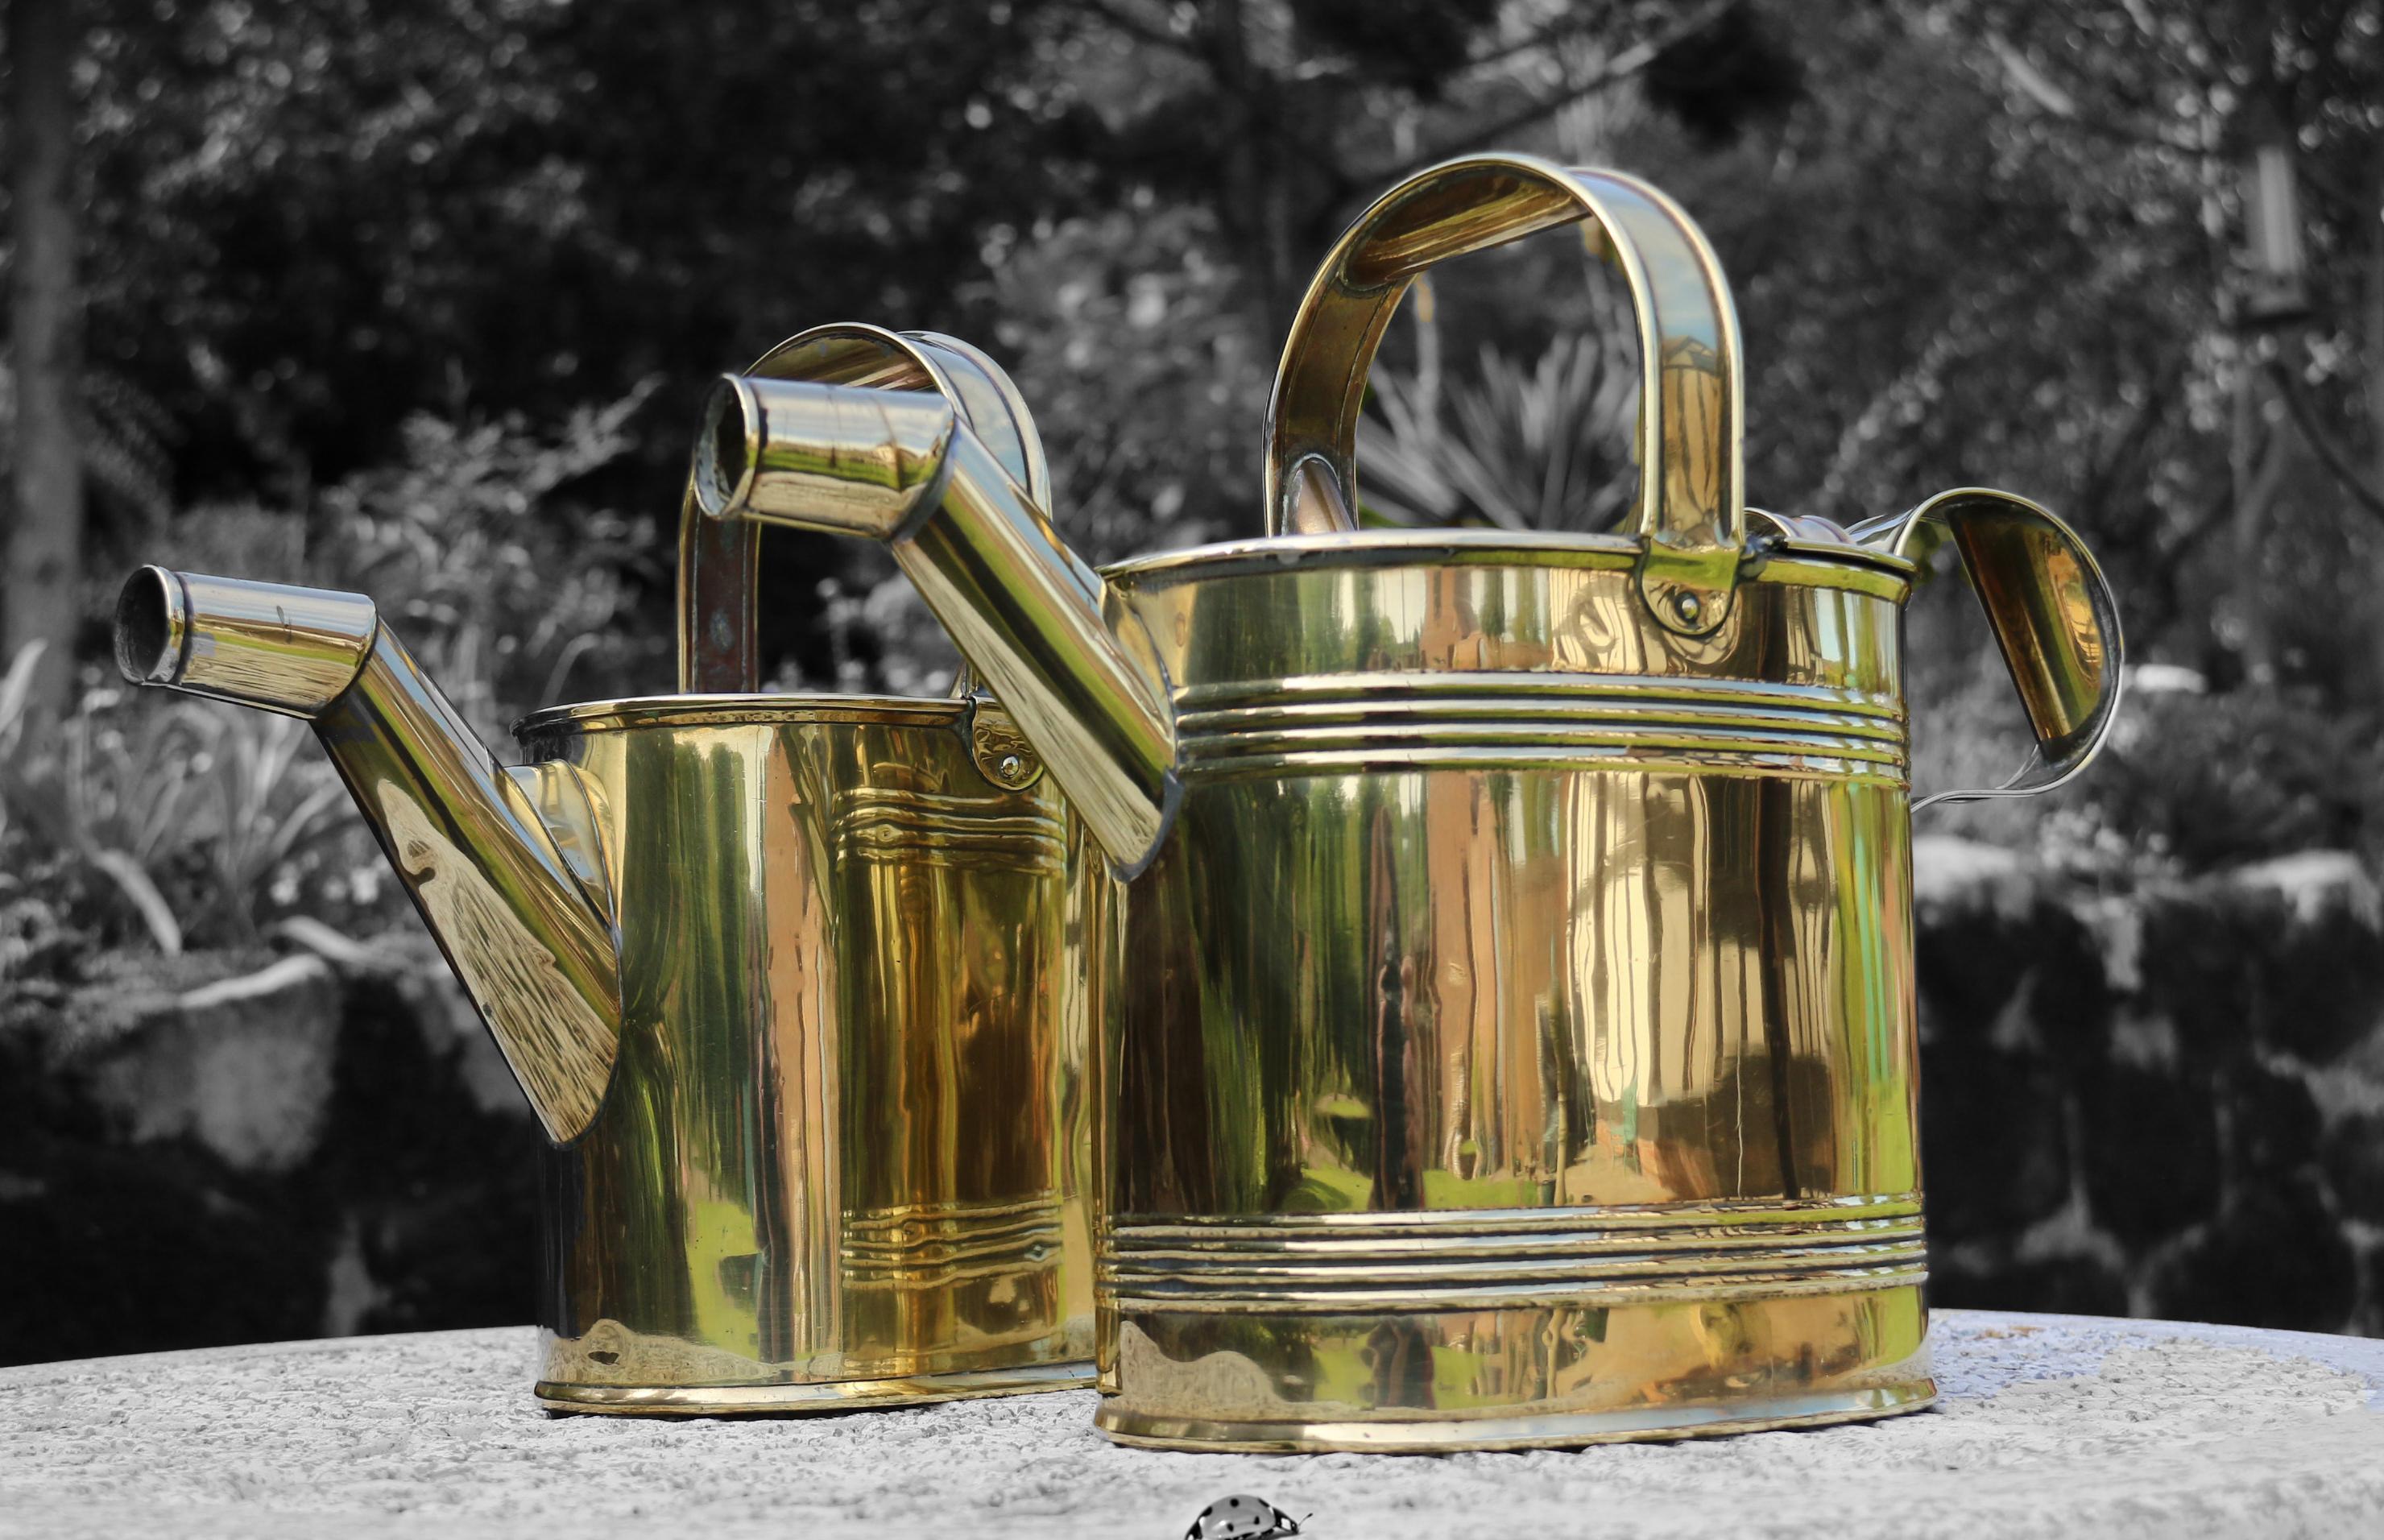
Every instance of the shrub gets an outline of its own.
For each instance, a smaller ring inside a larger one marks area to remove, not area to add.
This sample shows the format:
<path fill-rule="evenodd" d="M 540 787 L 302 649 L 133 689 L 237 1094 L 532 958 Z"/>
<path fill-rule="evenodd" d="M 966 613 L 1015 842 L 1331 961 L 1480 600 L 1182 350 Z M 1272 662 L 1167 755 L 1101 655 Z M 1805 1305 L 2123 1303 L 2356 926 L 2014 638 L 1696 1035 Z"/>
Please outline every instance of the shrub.
<path fill-rule="evenodd" d="M 309 889 L 340 874 L 342 862 L 323 860 L 317 847 L 345 804 L 343 789 L 297 721 L 216 703 L 89 691 L 76 711 L 45 731 L 23 732 L 0 762 L 0 838 L 12 841 L 10 870 L 15 884 L 56 911 L 60 919 L 121 940 L 143 934 L 160 953 L 175 955 L 192 946 L 255 946 L 267 916 L 302 903 L 317 912 L 336 895 Z"/>
<path fill-rule="evenodd" d="M 2081 795 L 2102 826 L 2124 833 L 2130 843 L 2194 872 L 2311 849 L 2354 850 L 2373 858 L 2379 822 L 2374 817 L 2383 764 L 2372 714 L 2330 707 L 2299 691 L 2244 689 L 2219 695 L 2142 691 L 2128 702 L 2111 749 L 2081 786 Z"/>

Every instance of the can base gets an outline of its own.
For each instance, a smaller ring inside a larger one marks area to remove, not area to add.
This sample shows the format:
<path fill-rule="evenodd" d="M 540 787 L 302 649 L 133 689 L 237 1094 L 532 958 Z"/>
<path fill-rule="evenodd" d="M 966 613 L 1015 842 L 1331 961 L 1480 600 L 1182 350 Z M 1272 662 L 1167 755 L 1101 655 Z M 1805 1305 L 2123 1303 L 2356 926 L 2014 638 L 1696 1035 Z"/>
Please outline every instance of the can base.
<path fill-rule="evenodd" d="M 550 1412 L 622 1415 L 706 1416 L 757 1414 L 826 1414 L 867 1409 L 1091 1388 L 1095 1375 L 1091 1363 L 1076 1361 L 881 1379 L 755 1385 L 643 1386 L 579 1385 L 540 1380 L 534 1389 L 540 1405 Z"/>
<path fill-rule="evenodd" d="M 1924 1410 L 1937 1398 L 1933 1379 L 1920 1378 L 1905 1385 L 1709 1406 L 1670 1406 L 1601 1412 L 1457 1419 L 1319 1422 L 1220 1422 L 1157 1417 L 1117 1409 L 1107 1397 L 1095 1412 L 1095 1427 L 1112 1442 L 1128 1447 L 1199 1452 L 1265 1453 L 1347 1452 L 1422 1454 L 1573 1447 L 1613 1442 L 1670 1440 L 1813 1427 L 1887 1417 Z"/>

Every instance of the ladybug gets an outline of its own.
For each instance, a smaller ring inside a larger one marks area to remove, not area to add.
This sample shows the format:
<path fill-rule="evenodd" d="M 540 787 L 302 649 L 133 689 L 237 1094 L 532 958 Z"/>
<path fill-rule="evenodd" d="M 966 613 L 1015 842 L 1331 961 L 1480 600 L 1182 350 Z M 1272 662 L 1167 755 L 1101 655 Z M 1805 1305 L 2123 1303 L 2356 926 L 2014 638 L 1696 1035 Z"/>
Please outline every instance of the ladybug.
<path fill-rule="evenodd" d="M 1253 1496 L 1240 1495 L 1219 1499 L 1203 1509 L 1186 1534 L 1186 1540 L 1278 1540 L 1301 1534 L 1301 1521 L 1293 1519 L 1266 1500 Z"/>

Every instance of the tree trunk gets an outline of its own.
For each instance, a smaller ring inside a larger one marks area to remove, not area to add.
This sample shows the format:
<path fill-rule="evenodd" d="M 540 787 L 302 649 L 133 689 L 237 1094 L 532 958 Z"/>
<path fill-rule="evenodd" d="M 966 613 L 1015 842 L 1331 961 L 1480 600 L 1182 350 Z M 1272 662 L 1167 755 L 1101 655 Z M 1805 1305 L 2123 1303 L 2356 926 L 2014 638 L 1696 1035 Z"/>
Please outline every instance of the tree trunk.
<path fill-rule="evenodd" d="M 2275 433 L 2264 424 L 2259 394 L 2259 373 L 2252 359 L 2250 340 L 2239 335 L 2229 466 L 2233 489 L 2236 571 L 2234 590 L 2241 632 L 2237 646 L 2247 682 L 2265 689 L 2275 682 L 2275 660 L 2266 611 L 2265 542 L 2268 510 L 2277 480 Z"/>
<path fill-rule="evenodd" d="M 2370 238 L 2366 278 L 2365 316 L 2366 374 L 2365 397 L 2370 423 L 2371 486 L 2384 492 L 2384 153 L 2379 153 L 2366 214 Z M 2371 633 L 2368 671 L 2356 683 L 2372 699 L 2384 692 L 2384 628 Z"/>
<path fill-rule="evenodd" d="M 1296 295 L 1290 251 L 1288 191 L 1281 136 L 1279 83 L 1264 66 L 1251 57 L 1242 0 L 1213 0 L 1207 21 L 1211 67 L 1229 124 L 1220 180 L 1219 219 L 1243 258 L 1262 346 L 1277 346 L 1285 333 Z"/>
<path fill-rule="evenodd" d="M 81 304 L 75 282 L 76 215 L 72 201 L 69 76 L 76 38 L 69 0 L 9 0 L 8 30 L 13 81 L 11 127 L 14 269 L 10 298 L 10 330 L 18 401 L 5 566 L 0 566 L 0 652 L 10 657 L 30 641 L 45 639 L 51 646 L 37 673 L 32 701 L 58 712 L 68 703 L 80 591 L 84 495 L 76 422 Z"/>
<path fill-rule="evenodd" d="M 2380 155 L 2374 197 L 2367 210 L 2370 242 L 2367 290 L 2366 340 L 2367 354 L 2366 403 L 2370 417 L 2373 485 L 2384 491 L 2384 155 Z"/>

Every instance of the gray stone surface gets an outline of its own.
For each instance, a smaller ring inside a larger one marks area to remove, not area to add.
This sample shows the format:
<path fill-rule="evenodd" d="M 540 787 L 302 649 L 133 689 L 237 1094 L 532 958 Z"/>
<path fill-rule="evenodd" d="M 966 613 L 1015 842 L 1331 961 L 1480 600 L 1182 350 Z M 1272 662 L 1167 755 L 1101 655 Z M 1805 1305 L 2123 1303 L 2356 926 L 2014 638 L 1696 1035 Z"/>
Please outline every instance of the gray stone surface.
<path fill-rule="evenodd" d="M 1643 1537 L 1898 1537 L 2384 1535 L 2384 1342 L 2172 1323 L 1948 1311 L 1937 1317 L 1940 1409 L 1876 1424 L 1674 1444 L 1439 1458 L 1189 1456 L 1118 1449 L 1088 1427 L 1089 1392 L 807 1419 L 677 1421 L 545 1417 L 528 1397 L 533 1335 L 526 1329 L 416 1335 L 91 1360 L 0 1372 L 0 1536 L 418 1536 L 671 1534 L 699 1540 L 750 1536 L 1177 1536 L 1211 1499 L 1252 1492 L 1309 1521 L 1311 1536 L 1633 1535 Z"/>

